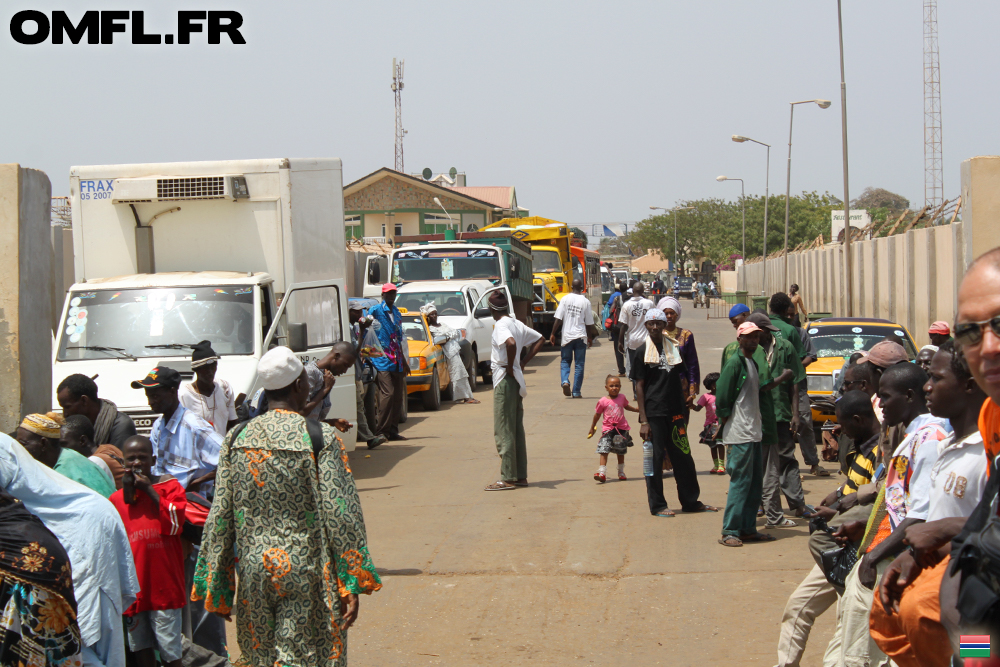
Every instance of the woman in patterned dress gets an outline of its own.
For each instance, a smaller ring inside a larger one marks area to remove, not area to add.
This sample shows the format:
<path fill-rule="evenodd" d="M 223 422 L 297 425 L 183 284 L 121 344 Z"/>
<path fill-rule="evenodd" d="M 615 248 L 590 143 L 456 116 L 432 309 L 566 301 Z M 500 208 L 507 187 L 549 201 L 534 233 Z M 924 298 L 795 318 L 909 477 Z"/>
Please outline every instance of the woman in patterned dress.
<path fill-rule="evenodd" d="M 322 427 L 322 443 L 312 443 L 306 420 L 298 413 L 308 400 L 309 382 L 302 364 L 286 346 L 272 349 L 262 357 L 257 371 L 268 397 L 269 411 L 229 434 L 220 453 L 216 495 L 205 528 L 195 576 L 194 599 L 204 599 L 206 609 L 228 618 L 235 609 L 240 663 L 260 667 L 283 665 L 337 667 L 347 664 L 346 633 L 358 614 L 358 594 L 375 592 L 382 587 L 368 551 L 362 510 L 344 446 L 330 426 L 313 422 L 312 428 Z"/>
<path fill-rule="evenodd" d="M 7 667 L 49 666 L 78 667 L 83 664 L 80 655 L 82 646 L 79 627 L 76 620 L 77 606 L 73 591 L 70 563 L 67 553 L 53 533 L 21 503 L 5 491 L 0 490 L 0 665 Z"/>

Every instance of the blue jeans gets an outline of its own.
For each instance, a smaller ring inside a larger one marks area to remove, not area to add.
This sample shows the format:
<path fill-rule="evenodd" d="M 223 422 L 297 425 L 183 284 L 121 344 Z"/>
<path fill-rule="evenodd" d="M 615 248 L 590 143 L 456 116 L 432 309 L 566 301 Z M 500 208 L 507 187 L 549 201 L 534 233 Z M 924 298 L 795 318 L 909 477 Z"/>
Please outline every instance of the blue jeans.
<path fill-rule="evenodd" d="M 575 360 L 575 373 L 572 391 L 572 396 L 580 396 L 583 382 L 587 347 L 586 339 L 575 339 L 562 345 L 561 350 L 561 381 L 563 385 L 569 383 L 570 364 Z"/>

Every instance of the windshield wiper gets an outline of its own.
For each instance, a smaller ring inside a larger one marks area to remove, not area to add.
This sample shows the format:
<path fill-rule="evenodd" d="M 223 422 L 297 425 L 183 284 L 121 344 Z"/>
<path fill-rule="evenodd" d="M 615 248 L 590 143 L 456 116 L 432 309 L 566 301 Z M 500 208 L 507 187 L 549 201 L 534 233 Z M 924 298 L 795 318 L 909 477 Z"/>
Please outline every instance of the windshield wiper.
<path fill-rule="evenodd" d="M 137 361 L 137 357 L 134 356 L 127 352 L 122 348 L 109 347 L 105 346 L 68 346 L 67 349 L 81 349 L 93 351 L 112 352 L 119 354 L 119 358 L 126 359 L 133 361 Z"/>
<path fill-rule="evenodd" d="M 195 346 L 192 344 L 180 344 L 175 343 L 171 344 L 165 344 L 147 345 L 143 347 L 150 349 L 171 349 L 175 350 L 194 349 Z"/>

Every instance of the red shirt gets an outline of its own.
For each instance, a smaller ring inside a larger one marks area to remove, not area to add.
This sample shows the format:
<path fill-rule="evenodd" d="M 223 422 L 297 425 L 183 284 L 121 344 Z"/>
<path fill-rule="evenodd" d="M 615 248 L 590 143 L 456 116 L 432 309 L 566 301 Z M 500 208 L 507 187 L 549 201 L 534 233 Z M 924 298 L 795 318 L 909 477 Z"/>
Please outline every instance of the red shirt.
<path fill-rule="evenodd" d="M 175 478 L 152 485 L 160 499 L 158 508 L 147 494 L 135 489 L 135 503 L 131 505 L 125 504 L 122 490 L 116 491 L 109 499 L 118 511 L 128 534 L 141 589 L 134 604 L 125 611 L 126 617 L 150 610 L 165 610 L 183 608 L 186 603 L 185 571 L 180 534 L 183 528 L 187 494 Z"/>

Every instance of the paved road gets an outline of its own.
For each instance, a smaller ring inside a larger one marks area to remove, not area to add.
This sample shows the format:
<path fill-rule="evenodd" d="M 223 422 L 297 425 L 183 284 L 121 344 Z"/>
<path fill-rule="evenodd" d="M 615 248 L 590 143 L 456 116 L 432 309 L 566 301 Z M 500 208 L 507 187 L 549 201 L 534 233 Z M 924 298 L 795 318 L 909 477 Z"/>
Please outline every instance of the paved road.
<path fill-rule="evenodd" d="M 483 386 L 477 393 L 481 406 L 447 405 L 436 413 L 411 410 L 404 432 L 410 440 L 369 451 L 362 446 L 350 458 L 363 503 L 371 551 L 385 583 L 382 591 L 362 601 L 359 621 L 350 634 L 351 663 L 361 665 L 472 665 L 501 661 L 507 664 L 598 665 L 773 665 L 783 603 L 813 563 L 806 547 L 807 525 L 775 531 L 778 541 L 735 549 L 718 546 L 722 513 L 651 517 L 646 504 L 640 442 L 626 456 L 627 481 L 598 485 L 592 477 L 597 465 L 596 441 L 585 438 L 606 374 L 614 370 L 613 350 L 606 339 L 589 352 L 583 401 L 564 398 L 559 387 L 559 353 L 546 348 L 527 369 L 528 396 L 525 403 L 530 487 L 486 494 L 482 487 L 498 478 L 499 463 L 493 439 L 491 389 Z M 729 320 L 708 320 L 687 301 L 682 324 L 696 332 L 703 374 L 718 370 L 722 347 L 735 336 Z M 707 474 L 711 466 L 710 451 L 691 437 L 704 502 L 724 507 L 729 477 Z M 835 620 L 835 608 L 819 619 L 803 666 L 818 666 Z M 807 502 L 818 502 L 837 482 L 804 475 Z M 679 509 L 673 479 L 663 480 L 671 508 Z M 689 432 L 700 432 L 704 413 L 694 413 Z"/>

